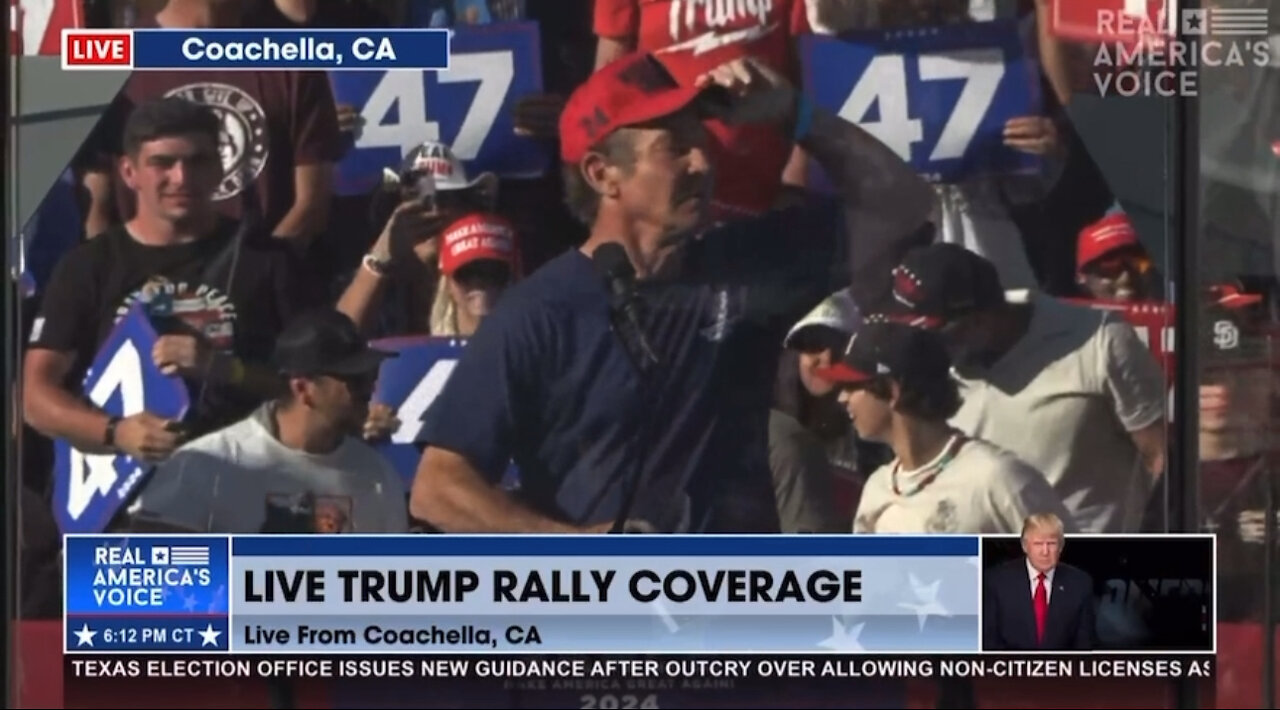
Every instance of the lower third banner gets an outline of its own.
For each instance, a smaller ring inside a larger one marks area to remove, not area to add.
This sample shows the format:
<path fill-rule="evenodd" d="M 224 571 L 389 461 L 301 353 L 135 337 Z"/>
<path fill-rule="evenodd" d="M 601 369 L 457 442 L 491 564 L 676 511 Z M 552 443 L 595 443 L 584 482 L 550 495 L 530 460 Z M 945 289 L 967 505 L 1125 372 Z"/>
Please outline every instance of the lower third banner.
<path fill-rule="evenodd" d="M 971 652 L 979 649 L 979 539 L 970 537 L 908 537 L 908 536 L 249 536 L 231 538 L 229 562 L 211 557 L 208 576 L 215 586 L 224 578 L 231 592 L 227 617 L 210 617 L 202 608 L 191 612 L 161 595 L 157 609 L 180 615 L 202 611 L 199 628 L 227 626 L 215 647 L 196 637 L 190 650 L 304 654 L 510 652 L 510 653 L 892 653 Z M 120 622 L 137 625 L 136 632 L 114 630 L 112 646 L 96 650 L 145 652 L 160 649 L 142 642 L 152 622 L 138 611 Z M 69 623 L 95 610 L 97 582 L 79 574 L 68 580 Z M 184 546 L 219 549 L 228 537 L 187 536 Z M 153 546 L 128 556 L 134 567 L 156 567 Z M 170 583 L 145 569 L 130 570 L 142 581 Z M 67 649 L 87 651 L 69 636 Z M 109 571 L 102 573 L 124 583 L 132 580 Z M 75 538 L 75 545 L 94 546 L 90 538 Z M 131 608 L 137 595 L 125 590 Z"/>
<path fill-rule="evenodd" d="M 417 536 L 373 539 L 350 536 L 257 536 L 232 539 L 232 652 L 279 651 L 321 653 L 357 651 L 398 652 L 514 651 L 519 652 L 663 652 L 968 651 L 978 649 L 978 545 L 974 538 L 648 536 L 537 537 Z"/>

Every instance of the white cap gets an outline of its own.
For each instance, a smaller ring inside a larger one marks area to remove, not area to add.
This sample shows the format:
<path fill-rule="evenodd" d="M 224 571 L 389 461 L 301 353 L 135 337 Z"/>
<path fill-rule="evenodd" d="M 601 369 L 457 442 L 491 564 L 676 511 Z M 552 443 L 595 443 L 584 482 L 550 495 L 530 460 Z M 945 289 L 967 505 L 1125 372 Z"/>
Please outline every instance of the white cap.
<path fill-rule="evenodd" d="M 466 189 L 482 185 L 487 189 L 491 189 L 496 181 L 496 177 L 493 173 L 485 172 L 469 180 L 465 166 L 446 144 L 428 140 L 415 148 L 405 157 L 398 175 L 389 169 L 384 169 L 384 182 L 399 182 L 404 175 L 416 172 L 424 172 L 434 177 L 435 189 L 439 191 L 453 191 Z"/>
<path fill-rule="evenodd" d="M 787 334 L 784 340 L 784 347 L 790 348 L 797 333 L 809 326 L 824 326 L 851 335 L 858 331 L 863 321 L 860 311 L 846 289 L 842 289 L 828 297 L 795 324 Z"/>

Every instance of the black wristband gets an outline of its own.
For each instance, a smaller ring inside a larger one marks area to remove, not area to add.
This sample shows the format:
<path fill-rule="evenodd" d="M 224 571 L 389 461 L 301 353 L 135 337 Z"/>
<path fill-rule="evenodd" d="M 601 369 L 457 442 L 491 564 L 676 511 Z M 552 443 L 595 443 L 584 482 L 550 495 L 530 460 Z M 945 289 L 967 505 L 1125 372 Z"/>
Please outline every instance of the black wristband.
<path fill-rule="evenodd" d="M 112 416 L 108 420 L 104 434 L 103 441 L 103 445 L 113 450 L 116 450 L 116 430 L 119 423 L 123 418 L 119 416 Z"/>

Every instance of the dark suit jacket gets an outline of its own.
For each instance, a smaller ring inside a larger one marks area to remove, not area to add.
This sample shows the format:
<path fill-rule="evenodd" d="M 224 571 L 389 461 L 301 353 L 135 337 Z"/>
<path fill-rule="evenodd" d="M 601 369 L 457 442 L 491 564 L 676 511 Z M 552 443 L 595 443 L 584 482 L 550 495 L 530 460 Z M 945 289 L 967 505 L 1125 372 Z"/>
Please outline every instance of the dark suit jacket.
<path fill-rule="evenodd" d="M 1030 651 L 1035 650 L 1090 650 L 1094 647 L 1095 618 L 1093 581 L 1090 575 L 1080 569 L 1060 563 L 1055 569 L 1049 599 L 1049 607 L 1043 643 L 1037 643 L 1031 582 L 1025 557 L 987 569 L 984 575 L 983 604 L 983 649 L 988 650 Z"/>

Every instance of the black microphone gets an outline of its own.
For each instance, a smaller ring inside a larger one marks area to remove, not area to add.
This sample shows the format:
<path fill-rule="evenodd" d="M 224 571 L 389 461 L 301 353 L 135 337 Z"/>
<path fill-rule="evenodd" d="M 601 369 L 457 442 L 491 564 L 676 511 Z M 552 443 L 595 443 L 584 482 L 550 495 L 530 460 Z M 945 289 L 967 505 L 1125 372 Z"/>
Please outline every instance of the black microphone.
<path fill-rule="evenodd" d="M 607 242 L 597 247 L 592 256 L 593 265 L 609 287 L 611 299 L 610 309 L 616 326 L 625 331 L 620 334 L 628 345 L 628 350 L 637 368 L 643 373 L 659 363 L 659 359 L 647 341 L 638 312 L 635 270 L 624 248 L 619 243 Z"/>

